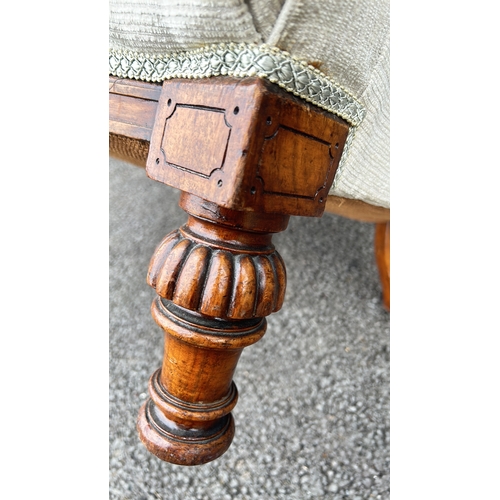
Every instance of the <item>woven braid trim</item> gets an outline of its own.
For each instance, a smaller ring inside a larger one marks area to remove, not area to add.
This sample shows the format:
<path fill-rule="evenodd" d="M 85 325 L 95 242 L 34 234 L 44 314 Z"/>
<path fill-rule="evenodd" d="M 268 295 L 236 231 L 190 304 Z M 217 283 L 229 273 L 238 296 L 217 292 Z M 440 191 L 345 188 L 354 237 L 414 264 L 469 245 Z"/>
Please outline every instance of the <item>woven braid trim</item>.
<path fill-rule="evenodd" d="M 109 55 L 109 73 L 114 76 L 136 79 L 146 81 L 157 82 L 173 78 L 201 78 L 225 75 L 237 77 L 257 76 L 265 78 L 297 96 L 339 116 L 354 126 L 359 126 L 366 112 L 363 106 L 349 93 L 320 71 L 304 62 L 293 58 L 289 53 L 265 45 L 239 44 L 230 43 L 206 47 L 196 50 L 165 55 L 152 55 L 118 51 L 111 49 Z"/>

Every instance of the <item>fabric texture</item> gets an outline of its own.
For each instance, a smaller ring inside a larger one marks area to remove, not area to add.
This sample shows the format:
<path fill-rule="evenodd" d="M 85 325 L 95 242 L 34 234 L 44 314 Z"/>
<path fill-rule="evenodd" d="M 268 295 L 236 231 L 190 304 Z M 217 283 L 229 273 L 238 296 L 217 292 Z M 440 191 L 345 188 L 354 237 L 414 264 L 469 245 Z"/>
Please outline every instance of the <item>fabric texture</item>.
<path fill-rule="evenodd" d="M 266 41 L 270 35 L 275 25 L 279 15 L 282 10 L 285 0 L 247 0 L 247 4 L 250 12 L 253 18 L 254 24 L 256 29 L 262 38 L 262 42 Z"/>
<path fill-rule="evenodd" d="M 389 159 L 389 104 L 390 90 L 389 69 L 390 13 L 388 0 L 335 0 L 319 1 L 287 0 L 273 31 L 266 43 L 289 52 L 298 58 L 302 58 L 333 78 L 364 105 L 367 111 L 365 118 L 357 130 L 349 150 L 349 155 L 337 173 L 332 194 L 360 200 L 385 207 L 390 207 Z"/>
<path fill-rule="evenodd" d="M 263 43 L 262 37 L 256 30 L 253 19 L 247 5 L 241 0 L 109 0 L 109 26 L 110 48 L 147 54 L 163 54 L 173 51 L 194 49 L 209 44 L 224 42 L 238 42 Z"/>
<path fill-rule="evenodd" d="M 319 1 L 291 0 L 175 0 L 110 0 L 110 55 L 110 74 L 147 80 L 146 61 L 154 60 L 169 63 L 181 51 L 206 50 L 214 44 L 263 44 L 298 61 L 312 74 L 316 73 L 346 92 L 364 110 L 362 120 L 352 126 L 349 146 L 338 170 L 330 194 L 355 199 L 386 208 L 390 207 L 389 155 L 389 0 L 333 0 Z M 134 61 L 135 72 L 124 74 L 123 67 L 129 59 Z M 300 96 L 316 104 L 321 105 L 308 95 L 298 92 Z M 127 54 L 117 65 L 116 54 Z M 168 65 L 163 78 L 172 76 Z M 283 84 L 279 73 L 277 84 Z"/>

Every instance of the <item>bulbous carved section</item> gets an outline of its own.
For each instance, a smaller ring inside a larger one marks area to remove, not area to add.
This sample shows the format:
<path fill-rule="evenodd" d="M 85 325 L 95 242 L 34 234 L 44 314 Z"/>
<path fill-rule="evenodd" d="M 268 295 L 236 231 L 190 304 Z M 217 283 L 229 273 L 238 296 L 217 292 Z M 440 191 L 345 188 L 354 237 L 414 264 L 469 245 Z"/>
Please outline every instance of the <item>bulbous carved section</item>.
<path fill-rule="evenodd" d="M 273 246 L 264 248 L 256 246 L 254 250 L 248 245 L 241 248 L 217 246 L 212 242 L 203 242 L 198 236 L 195 241 L 187 238 L 184 231 L 177 230 L 167 235 L 157 248 L 151 260 L 147 278 L 148 284 L 153 287 L 160 296 L 182 307 L 208 316 L 229 319 L 248 319 L 256 317 L 264 317 L 279 310 L 283 303 L 286 285 L 286 270 L 282 259 Z"/>

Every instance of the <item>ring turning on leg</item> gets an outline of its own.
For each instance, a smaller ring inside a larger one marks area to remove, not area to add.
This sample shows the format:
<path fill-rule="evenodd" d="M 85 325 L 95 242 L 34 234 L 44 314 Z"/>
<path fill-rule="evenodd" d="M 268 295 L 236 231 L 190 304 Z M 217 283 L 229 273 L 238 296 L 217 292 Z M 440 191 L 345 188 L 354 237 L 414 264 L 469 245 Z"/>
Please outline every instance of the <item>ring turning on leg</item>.
<path fill-rule="evenodd" d="M 254 213 L 233 213 L 233 219 L 237 224 L 226 222 L 231 211 L 223 209 L 224 225 L 217 221 L 218 216 L 213 216 L 211 220 L 199 217 L 211 206 L 207 202 L 192 196 L 182 195 L 181 206 L 192 211 L 186 225 L 166 236 L 157 249 L 151 261 L 148 277 L 148 282 L 158 294 L 152 305 L 152 316 L 165 333 L 164 359 L 161 369 L 155 372 L 149 382 L 150 397 L 140 410 L 138 428 L 141 439 L 150 452 L 164 460 L 181 465 L 196 465 L 214 460 L 226 451 L 234 437 L 234 423 L 231 411 L 237 402 L 238 394 L 232 378 L 243 348 L 257 342 L 265 333 L 267 324 L 265 316 L 281 308 L 285 293 L 286 271 L 282 260 L 271 242 L 271 234 L 262 231 L 262 225 L 267 230 L 285 228 L 288 220 L 287 216 L 277 217 L 273 229 L 267 217 L 260 217 Z"/>

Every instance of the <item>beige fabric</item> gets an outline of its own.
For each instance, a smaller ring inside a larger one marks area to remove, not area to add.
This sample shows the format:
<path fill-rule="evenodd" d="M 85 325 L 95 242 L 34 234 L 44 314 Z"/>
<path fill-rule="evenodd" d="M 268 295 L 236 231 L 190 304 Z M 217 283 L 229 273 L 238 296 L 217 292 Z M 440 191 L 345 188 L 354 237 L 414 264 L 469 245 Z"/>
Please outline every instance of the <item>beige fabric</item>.
<path fill-rule="evenodd" d="M 338 0 L 318 1 L 288 0 L 267 43 L 287 51 L 299 58 L 303 58 L 334 79 L 357 98 L 366 109 L 366 117 L 358 128 L 349 150 L 349 155 L 336 176 L 334 189 L 330 194 L 351 198 L 359 199 L 372 204 L 386 207 L 390 206 L 389 108 L 390 98 L 389 59 L 389 0 Z"/>
<path fill-rule="evenodd" d="M 262 42 L 266 41 L 271 33 L 281 12 L 285 0 L 247 0 L 247 4 L 254 21 L 255 28 L 262 37 Z"/>
<path fill-rule="evenodd" d="M 266 43 L 288 51 L 296 57 L 313 62 L 320 62 L 319 69 L 339 82 L 349 91 L 360 98 L 372 82 L 372 73 L 379 62 L 388 43 L 389 29 L 389 2 L 385 0 L 335 0 L 317 1 L 287 0 L 286 6 L 276 23 L 274 31 Z"/>
<path fill-rule="evenodd" d="M 330 194 L 360 200 L 381 207 L 390 207 L 389 131 L 389 0 L 383 0 L 269 0 L 140 0 L 110 0 L 110 49 L 162 56 L 177 51 L 191 50 L 220 42 L 265 43 L 289 52 L 293 56 L 317 67 L 328 77 L 352 94 L 366 110 L 366 116 L 356 130 L 347 155 L 338 171 Z"/>
<path fill-rule="evenodd" d="M 230 41 L 239 42 L 262 43 L 262 37 L 256 30 L 252 16 L 244 0 L 109 0 L 109 36 L 111 48 L 150 54 L 163 54 L 177 50 L 188 50 L 210 44 Z"/>

